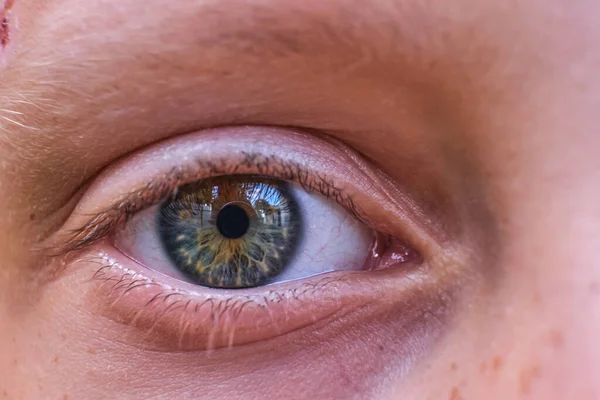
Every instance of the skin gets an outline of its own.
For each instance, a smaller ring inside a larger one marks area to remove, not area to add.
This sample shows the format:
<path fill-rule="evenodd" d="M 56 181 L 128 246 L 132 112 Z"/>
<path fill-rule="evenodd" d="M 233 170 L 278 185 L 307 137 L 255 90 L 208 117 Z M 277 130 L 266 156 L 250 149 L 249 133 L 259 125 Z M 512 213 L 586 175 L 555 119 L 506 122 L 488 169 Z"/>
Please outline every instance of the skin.
<path fill-rule="evenodd" d="M 574 399 L 600 399 L 600 253 L 600 136 L 596 133 L 600 122 L 600 2 L 583 0 L 485 1 L 454 0 L 353 2 L 331 1 L 201 1 L 23 0 L 8 5 L 10 37 L 0 59 L 0 399 L 181 398 Z M 393 202 L 382 204 L 372 215 L 406 220 L 403 234 L 422 253 L 427 269 L 417 275 L 383 275 L 363 284 L 344 304 L 349 314 L 324 318 L 321 325 L 296 320 L 305 329 L 274 336 L 250 345 L 207 351 L 192 340 L 187 347 L 175 347 L 169 332 L 147 337 L 142 329 L 105 304 L 110 295 L 83 283 L 95 272 L 92 266 L 76 261 L 63 270 L 55 266 L 63 260 L 37 249 L 60 231 L 90 189 L 99 204 L 121 157 L 168 143 L 203 146 L 204 132 L 216 141 L 252 136 L 257 130 L 286 144 L 286 133 L 271 126 L 307 128 L 312 136 L 330 135 L 360 153 L 391 179 L 380 181 Z M 355 312 L 354 305 L 372 299 L 370 307 Z"/>

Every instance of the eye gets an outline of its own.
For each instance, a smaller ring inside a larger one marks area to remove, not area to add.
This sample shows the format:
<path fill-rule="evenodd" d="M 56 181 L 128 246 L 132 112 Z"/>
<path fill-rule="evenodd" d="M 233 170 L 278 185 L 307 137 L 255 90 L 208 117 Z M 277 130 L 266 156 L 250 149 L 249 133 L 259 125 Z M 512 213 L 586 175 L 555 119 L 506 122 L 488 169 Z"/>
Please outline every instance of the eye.
<path fill-rule="evenodd" d="M 178 188 L 175 195 L 162 203 L 134 216 L 115 237 L 115 246 L 141 264 L 170 276 L 208 287 L 221 288 L 243 288 L 301 278 L 335 270 L 358 270 L 364 267 L 373 236 L 372 230 L 352 216 L 342 207 L 318 193 L 310 194 L 299 185 L 262 176 L 225 176 L 201 180 Z"/>
<path fill-rule="evenodd" d="M 89 312 L 125 326 L 117 339 L 145 348 L 186 350 L 215 349 L 271 340 L 288 335 L 310 335 L 316 341 L 327 335 L 326 326 L 350 328 L 380 315 L 393 313 L 392 325 L 403 331 L 420 328 L 414 321 L 416 312 L 425 312 L 436 289 L 429 288 L 427 256 L 437 250 L 432 221 L 411 197 L 353 150 L 339 142 L 321 139 L 311 134 L 275 128 L 218 129 L 185 136 L 152 146 L 109 167 L 89 186 L 65 225 L 48 241 L 54 257 L 61 255 L 65 271 L 70 271 L 71 283 L 87 293 L 85 297 Z"/>

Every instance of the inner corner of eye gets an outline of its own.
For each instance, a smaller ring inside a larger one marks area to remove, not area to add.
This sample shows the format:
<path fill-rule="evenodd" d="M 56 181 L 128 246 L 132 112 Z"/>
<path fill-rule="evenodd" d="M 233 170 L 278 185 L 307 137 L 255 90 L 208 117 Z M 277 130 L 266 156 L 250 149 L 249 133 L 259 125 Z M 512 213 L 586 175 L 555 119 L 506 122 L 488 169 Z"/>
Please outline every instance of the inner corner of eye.
<path fill-rule="evenodd" d="M 131 230 L 125 247 L 127 255 L 148 267 L 170 276 L 210 288 L 242 289 L 309 277 L 332 271 L 356 271 L 386 268 L 393 264 L 407 262 L 412 253 L 377 234 L 369 227 L 350 215 L 342 206 L 334 205 L 324 196 L 310 194 L 303 189 L 286 181 L 268 177 L 232 175 L 206 179 L 181 186 L 172 197 L 158 206 L 153 213 L 142 217 L 151 221 L 136 221 L 138 229 Z"/>

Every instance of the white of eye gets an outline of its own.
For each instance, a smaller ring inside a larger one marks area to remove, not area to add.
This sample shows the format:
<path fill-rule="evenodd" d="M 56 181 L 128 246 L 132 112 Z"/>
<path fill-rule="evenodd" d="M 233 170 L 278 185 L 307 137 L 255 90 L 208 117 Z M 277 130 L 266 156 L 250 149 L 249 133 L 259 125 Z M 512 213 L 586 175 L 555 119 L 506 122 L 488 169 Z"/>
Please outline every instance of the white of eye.
<path fill-rule="evenodd" d="M 343 270 L 362 270 L 373 238 L 371 229 L 359 221 L 341 206 L 320 194 L 307 192 L 295 185 L 291 190 L 298 204 L 302 219 L 302 235 L 298 242 L 295 254 L 281 273 L 269 282 L 274 283 L 305 278 L 327 272 Z M 115 245 L 128 256 L 143 265 L 159 273 L 187 282 L 193 282 L 175 266 L 164 250 L 157 228 L 157 215 L 161 206 L 153 206 L 135 215 L 115 237 Z"/>

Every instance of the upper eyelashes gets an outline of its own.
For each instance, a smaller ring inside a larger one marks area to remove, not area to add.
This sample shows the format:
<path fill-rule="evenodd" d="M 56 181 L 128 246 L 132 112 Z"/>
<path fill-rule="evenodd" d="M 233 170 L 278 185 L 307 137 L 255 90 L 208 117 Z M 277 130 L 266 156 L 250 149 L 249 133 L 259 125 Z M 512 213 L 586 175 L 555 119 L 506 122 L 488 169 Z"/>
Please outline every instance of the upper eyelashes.
<path fill-rule="evenodd" d="M 192 166 L 180 166 L 167 173 L 157 177 L 140 189 L 125 194 L 116 202 L 105 209 L 93 215 L 82 225 L 71 230 L 61 237 L 59 241 L 53 245 L 56 253 L 66 253 L 82 249 L 91 244 L 105 237 L 112 232 L 114 228 L 126 222 L 138 212 L 167 198 L 175 196 L 178 188 L 183 185 L 198 180 L 198 170 L 205 171 L 206 176 L 217 176 L 235 174 L 242 170 L 251 170 L 254 174 L 267 175 L 279 179 L 297 183 L 310 192 L 317 192 L 329 199 L 336 201 L 358 219 L 362 219 L 360 210 L 355 204 L 350 195 L 346 194 L 324 175 L 314 176 L 299 164 L 292 161 L 285 161 L 278 158 L 243 152 L 243 158 L 236 163 L 223 159 L 216 161 L 196 160 Z"/>

